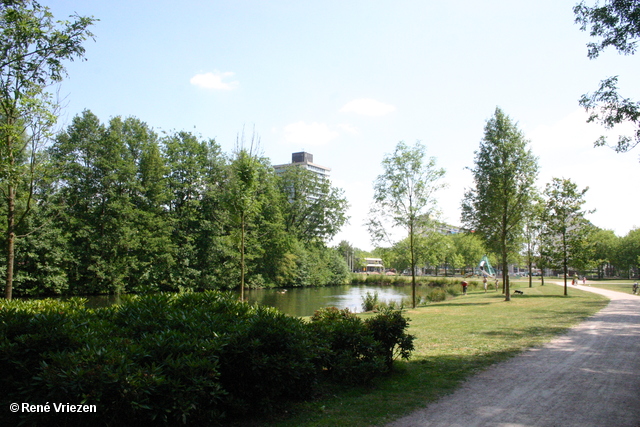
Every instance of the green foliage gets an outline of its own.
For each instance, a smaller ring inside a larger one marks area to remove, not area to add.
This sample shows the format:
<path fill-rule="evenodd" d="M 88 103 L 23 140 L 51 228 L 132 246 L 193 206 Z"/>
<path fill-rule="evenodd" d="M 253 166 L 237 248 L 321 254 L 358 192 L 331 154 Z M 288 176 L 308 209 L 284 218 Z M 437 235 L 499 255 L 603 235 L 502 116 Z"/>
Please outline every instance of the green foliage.
<path fill-rule="evenodd" d="M 546 199 L 544 213 L 542 218 L 545 225 L 544 239 L 545 251 L 551 261 L 563 270 L 565 286 L 565 296 L 567 291 L 567 280 L 568 268 L 572 267 L 580 270 L 584 269 L 592 257 L 593 247 L 589 238 L 594 229 L 583 216 L 589 212 L 581 209 L 585 202 L 584 196 L 588 189 L 579 190 L 576 184 L 568 179 L 553 178 L 552 182 L 547 184 L 544 193 Z"/>
<path fill-rule="evenodd" d="M 394 359 L 398 357 L 407 360 L 414 349 L 413 343 L 415 336 L 405 333 L 408 328 L 410 319 L 403 317 L 401 311 L 387 308 L 376 315 L 365 320 L 365 324 L 372 333 L 374 338 L 379 344 L 379 352 L 384 358 L 387 369 L 392 369 Z"/>
<path fill-rule="evenodd" d="M 331 307 L 319 310 L 312 316 L 310 326 L 317 333 L 324 351 L 321 355 L 320 363 L 330 378 L 336 381 L 347 383 L 367 383 L 375 376 L 392 369 L 393 361 L 396 357 L 408 359 L 413 348 L 414 337 L 406 333 L 408 326 L 409 319 L 403 317 L 400 310 L 387 309 L 364 321 L 346 309 L 342 310 Z"/>
<path fill-rule="evenodd" d="M 340 310 L 334 307 L 319 310 L 312 316 L 310 325 L 312 329 L 318 336 L 319 344 L 323 350 L 320 354 L 320 364 L 330 379 L 334 381 L 352 384 L 360 384 L 369 382 L 379 373 L 385 371 L 385 359 L 381 357 L 377 342 L 363 320 L 352 313 L 348 309 Z"/>
<path fill-rule="evenodd" d="M 99 412 L 84 414 L 60 414 L 55 423 L 67 425 L 82 425 L 107 419 L 119 424 L 135 423 L 209 425 L 249 414 L 274 412 L 289 402 L 311 397 L 321 379 L 363 383 L 389 370 L 394 357 L 407 358 L 412 349 L 412 338 L 404 333 L 408 323 L 398 312 L 388 311 L 365 321 L 346 311 L 331 309 L 316 313 L 311 323 L 287 316 L 275 309 L 250 305 L 237 301 L 233 295 L 216 292 L 165 294 L 130 298 L 120 305 L 94 310 L 84 308 L 84 299 L 67 300 L 0 301 L 0 388 L 6 391 L 0 399 L 0 404 L 6 407 L 12 402 L 28 402 L 35 405 L 50 402 L 68 402 L 96 405 Z M 7 422 L 34 425 L 51 421 L 49 413 L 22 413 L 13 415 Z"/>
<path fill-rule="evenodd" d="M 286 168 L 279 176 L 278 181 L 279 190 L 284 196 L 281 201 L 286 230 L 299 240 L 306 243 L 327 241 L 334 237 L 340 229 L 347 221 L 346 211 L 348 207 L 348 203 L 344 196 L 343 190 L 331 186 L 329 179 L 320 178 L 312 171 L 294 166 Z"/>
<path fill-rule="evenodd" d="M 379 296 L 377 292 L 377 291 L 372 293 L 368 292 L 363 296 L 361 297 L 362 301 L 362 308 L 365 312 L 368 311 L 373 311 L 373 310 L 378 308 L 379 306 Z"/>
<path fill-rule="evenodd" d="M 640 8 L 636 1 L 614 0 L 607 0 L 602 6 L 597 2 L 593 7 L 587 6 L 583 1 L 574 7 L 575 22 L 581 25 L 581 30 L 585 31 L 590 28 L 590 36 L 601 38 L 597 43 L 592 42 L 588 43 L 588 57 L 592 59 L 597 58 L 607 47 L 612 46 L 621 53 L 632 56 L 636 51 L 637 41 L 640 34 Z M 592 94 L 586 94 L 581 97 L 580 104 L 589 114 L 588 122 L 598 122 L 607 129 L 611 129 L 618 124 L 625 122 L 630 122 L 640 126 L 640 103 L 627 98 L 621 97 L 618 93 L 618 77 L 614 76 L 600 81 L 600 87 Z M 620 135 L 617 143 L 613 148 L 618 152 L 626 152 L 632 149 L 640 143 L 640 129 L 636 129 L 633 135 Z M 602 135 L 595 143 L 596 146 L 607 145 L 607 139 Z"/>
<path fill-rule="evenodd" d="M 18 227 L 23 226 L 32 206 L 36 174 L 40 166 L 42 148 L 51 136 L 57 117 L 58 104 L 47 90 L 49 86 L 61 81 L 66 73 L 64 61 L 83 57 L 85 50 L 82 44 L 89 37 L 93 36 L 87 28 L 94 24 L 95 19 L 74 15 L 72 21 L 55 21 L 49 9 L 32 0 L 4 1 L 0 7 L 0 184 L 6 202 L 5 219 L 6 228 L 5 297 L 10 300 L 12 296 L 17 233 Z"/>
<path fill-rule="evenodd" d="M 474 178 L 474 187 L 466 193 L 462 205 L 462 219 L 467 227 L 477 232 L 482 238 L 488 250 L 500 254 L 501 271 L 507 271 L 509 254 L 519 253 L 525 215 L 530 206 L 533 194 L 533 190 L 538 171 L 537 159 L 527 147 L 528 143 L 523 134 L 512 121 L 500 108 L 496 108 L 494 115 L 486 124 L 479 151 L 476 152 L 475 166 L 472 170 Z M 509 301 L 509 282 L 506 274 L 506 297 Z"/>
<path fill-rule="evenodd" d="M 408 258 L 413 281 L 412 306 L 416 307 L 415 286 L 415 274 L 418 258 L 415 242 L 416 237 L 425 229 L 429 229 L 437 214 L 435 192 L 445 186 L 440 182 L 445 173 L 444 169 L 436 168 L 435 158 L 426 159 L 426 148 L 418 141 L 414 147 L 409 147 L 403 142 L 399 142 L 393 154 L 385 156 L 382 162 L 384 172 L 378 176 L 374 184 L 374 202 L 369 214 L 368 227 L 373 241 L 378 242 L 388 239 L 390 229 L 399 227 L 406 232 L 409 240 L 408 245 Z"/>

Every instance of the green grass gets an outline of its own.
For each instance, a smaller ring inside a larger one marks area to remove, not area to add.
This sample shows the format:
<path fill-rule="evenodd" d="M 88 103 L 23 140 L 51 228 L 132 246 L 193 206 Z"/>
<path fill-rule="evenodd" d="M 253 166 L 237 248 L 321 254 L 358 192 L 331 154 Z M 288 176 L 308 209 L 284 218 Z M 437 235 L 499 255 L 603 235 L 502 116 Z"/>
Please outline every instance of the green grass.
<path fill-rule="evenodd" d="M 562 295 L 563 287 L 548 284 L 544 286 L 534 282 L 534 288 L 528 288 L 528 282 L 514 282 L 512 288 L 523 289 L 525 296 L 514 296 L 510 302 L 505 302 L 503 294 L 492 291 L 485 294 L 482 289 L 473 290 L 467 295 L 405 312 L 411 321 L 410 333 L 417 335 L 416 349 L 409 362 L 396 362 L 396 372 L 368 387 L 326 391 L 322 397 L 314 401 L 298 405 L 276 419 L 254 424 L 286 427 L 299 426 L 334 426 L 338 425 L 361 426 L 381 425 L 419 408 L 456 389 L 460 383 L 482 369 L 513 356 L 528 348 L 540 345 L 604 307 L 608 303 L 605 298 L 596 294 L 570 289 L 567 298 Z"/>

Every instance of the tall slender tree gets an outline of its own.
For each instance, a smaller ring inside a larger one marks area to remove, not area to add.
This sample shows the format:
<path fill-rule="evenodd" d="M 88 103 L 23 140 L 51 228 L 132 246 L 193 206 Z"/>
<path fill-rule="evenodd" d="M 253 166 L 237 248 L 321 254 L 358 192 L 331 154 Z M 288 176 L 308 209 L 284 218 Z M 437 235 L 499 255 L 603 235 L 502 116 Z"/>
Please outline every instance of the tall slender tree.
<path fill-rule="evenodd" d="M 581 208 L 585 204 L 584 195 L 588 190 L 588 188 L 579 190 L 577 185 L 568 179 L 553 178 L 552 182 L 547 185 L 544 192 L 546 203 L 543 218 L 548 236 L 547 241 L 550 246 L 548 251 L 555 262 L 562 267 L 564 279 L 564 295 L 568 295 L 567 286 L 568 267 L 578 268 L 588 257 L 587 250 L 588 235 L 594 230 L 584 216 L 592 211 L 586 211 Z"/>
<path fill-rule="evenodd" d="M 385 240 L 390 241 L 391 229 L 396 228 L 401 228 L 408 234 L 410 266 L 412 277 L 412 307 L 416 307 L 416 265 L 418 259 L 416 249 L 416 237 L 421 230 L 428 228 L 428 223 L 436 220 L 438 214 L 435 193 L 445 185 L 441 180 L 446 170 L 436 167 L 436 161 L 435 157 L 427 158 L 425 146 L 417 141 L 413 148 L 400 141 L 392 154 L 385 156 L 382 162 L 383 173 L 378 176 L 374 184 L 374 201 L 369 214 L 368 228 L 374 242 Z"/>
<path fill-rule="evenodd" d="M 506 300 L 510 300 L 508 267 L 509 255 L 519 251 L 525 216 L 525 212 L 529 209 L 533 190 L 538 170 L 537 159 L 527 147 L 528 143 L 523 134 L 512 121 L 500 108 L 496 108 L 494 115 L 486 124 L 484 137 L 480 144 L 480 149 L 476 152 L 475 166 L 472 170 L 475 187 L 466 192 L 462 205 L 462 218 L 467 227 L 476 231 L 483 239 L 487 248 L 500 256 Z"/>
<path fill-rule="evenodd" d="M 260 162 L 256 152 L 260 143 L 254 132 L 249 148 L 244 147 L 245 142 L 243 133 L 242 138 L 238 138 L 233 160 L 230 165 L 228 200 L 232 218 L 236 226 L 236 235 L 238 235 L 239 264 L 240 270 L 240 299 L 244 300 L 245 277 L 247 268 L 246 255 L 247 235 L 252 218 L 260 208 L 257 194 L 259 186 L 259 176 Z"/>
<path fill-rule="evenodd" d="M 55 22 L 49 9 L 32 0 L 2 0 L 0 4 L 0 179 L 2 183 L 2 195 L 6 201 L 6 265 L 5 298 L 11 299 L 13 285 L 16 231 L 30 210 L 33 184 L 25 185 L 23 209 L 18 210 L 16 202 L 20 196 L 20 183 L 26 179 L 32 183 L 37 159 L 36 153 L 50 136 L 56 119 L 58 104 L 47 90 L 49 86 L 62 80 L 66 73 L 64 61 L 84 57 L 85 49 L 82 44 L 91 34 L 88 30 L 95 20 L 89 17 L 73 16 L 70 22 Z"/>

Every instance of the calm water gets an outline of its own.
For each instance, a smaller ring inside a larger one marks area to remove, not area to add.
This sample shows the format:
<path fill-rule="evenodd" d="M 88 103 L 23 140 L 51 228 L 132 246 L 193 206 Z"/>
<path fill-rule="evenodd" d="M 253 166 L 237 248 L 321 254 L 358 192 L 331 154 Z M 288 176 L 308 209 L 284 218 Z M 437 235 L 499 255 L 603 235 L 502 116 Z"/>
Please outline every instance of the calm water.
<path fill-rule="evenodd" d="M 269 289 L 263 289 L 244 291 L 249 301 L 278 308 L 285 313 L 296 316 L 311 316 L 317 309 L 327 307 L 347 308 L 354 312 L 362 312 L 362 299 L 368 292 L 372 294 L 377 291 L 379 301 L 393 302 L 399 302 L 411 299 L 411 286 L 398 287 L 394 286 L 376 286 L 366 285 L 360 286 L 346 285 L 344 286 L 337 286 L 313 288 Z"/>
<path fill-rule="evenodd" d="M 378 301 L 397 302 L 405 301 L 405 305 L 410 305 L 411 291 L 411 286 L 378 286 L 364 285 L 360 286 L 346 285 L 340 286 L 305 288 L 245 290 L 245 295 L 251 303 L 257 303 L 278 308 L 285 313 L 295 316 L 311 316 L 317 309 L 332 306 L 342 309 L 347 307 L 353 312 L 362 312 L 362 297 L 369 293 L 378 292 Z M 116 294 L 109 296 L 98 296 L 86 297 L 88 301 L 87 306 L 93 308 L 102 307 L 120 303 L 122 298 Z M 420 287 L 417 290 L 419 296 Z"/>

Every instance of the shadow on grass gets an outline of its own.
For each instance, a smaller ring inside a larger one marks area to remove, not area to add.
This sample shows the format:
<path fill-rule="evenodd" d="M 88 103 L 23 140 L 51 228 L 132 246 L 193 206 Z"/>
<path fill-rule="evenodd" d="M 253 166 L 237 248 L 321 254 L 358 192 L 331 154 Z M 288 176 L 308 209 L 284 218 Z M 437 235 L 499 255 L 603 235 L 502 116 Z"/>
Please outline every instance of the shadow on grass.
<path fill-rule="evenodd" d="M 478 334 L 487 336 L 504 337 L 520 338 L 523 336 L 547 336 L 550 334 L 558 335 L 565 332 L 570 328 L 566 327 L 556 327 L 540 326 L 538 327 L 531 327 L 519 329 L 505 329 L 481 332 Z"/>
<path fill-rule="evenodd" d="M 561 295 L 549 295 L 531 294 L 527 294 L 526 291 L 522 291 L 525 293 L 521 295 L 519 294 L 512 294 L 511 297 L 512 299 L 519 298 L 569 298 L 573 297 L 571 295 L 567 296 Z"/>
<path fill-rule="evenodd" d="M 482 303 L 452 303 L 448 302 L 444 304 L 441 304 L 441 306 L 452 307 L 460 307 L 479 306 L 485 306 L 490 305 L 492 304 L 488 302 Z M 424 307 L 437 307 L 433 305 L 432 305 L 428 305 Z"/>

